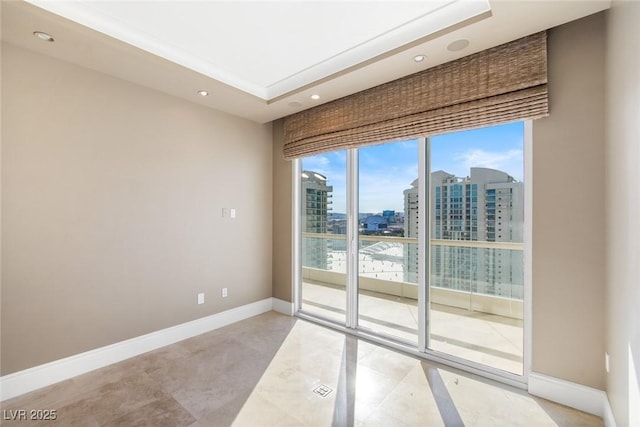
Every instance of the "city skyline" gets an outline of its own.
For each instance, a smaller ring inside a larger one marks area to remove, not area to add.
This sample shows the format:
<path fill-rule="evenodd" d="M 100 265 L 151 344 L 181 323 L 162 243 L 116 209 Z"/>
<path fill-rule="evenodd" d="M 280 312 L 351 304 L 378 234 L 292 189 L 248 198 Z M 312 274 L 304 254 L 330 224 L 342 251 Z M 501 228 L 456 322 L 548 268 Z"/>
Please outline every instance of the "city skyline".
<path fill-rule="evenodd" d="M 443 170 L 456 176 L 465 177 L 469 175 L 471 167 L 485 167 L 500 170 L 512 176 L 518 181 L 523 181 L 523 154 L 524 122 L 516 122 L 508 124 L 441 135 L 431 137 L 431 171 Z M 394 210 L 401 213 L 404 209 L 403 193 L 418 176 L 418 140 L 403 141 L 366 147 L 359 149 L 359 213 L 379 213 L 385 210 Z M 302 159 L 302 169 L 315 171 L 326 176 L 333 189 L 333 213 L 344 213 L 346 197 L 346 151 L 340 151 L 320 154 Z"/>
<path fill-rule="evenodd" d="M 505 172 L 490 168 L 472 167 L 468 177 L 457 177 L 442 170 L 431 172 L 430 178 L 431 200 L 428 225 L 431 242 L 429 280 L 430 286 L 519 299 L 523 298 L 523 261 L 521 248 L 495 246 L 495 243 L 523 243 L 523 184 Z M 394 282 L 419 283 L 419 249 L 416 243 L 422 234 L 420 228 L 419 192 L 416 179 L 411 187 L 403 191 L 404 207 L 400 228 L 394 228 L 395 222 L 387 222 L 386 218 L 395 216 L 389 211 L 387 217 L 378 215 L 369 216 L 360 230 L 360 234 L 385 234 L 408 239 L 381 241 L 373 237 L 359 241 L 358 262 L 360 275 Z M 333 239 L 325 235 L 344 235 L 346 231 L 345 219 L 332 220 L 329 215 L 333 189 L 323 175 L 306 169 L 301 173 L 301 231 L 308 234 L 301 241 L 302 263 L 303 267 L 345 274 L 347 245 L 344 237 Z M 432 242 L 448 240 L 479 242 L 471 245 L 452 245 Z"/>

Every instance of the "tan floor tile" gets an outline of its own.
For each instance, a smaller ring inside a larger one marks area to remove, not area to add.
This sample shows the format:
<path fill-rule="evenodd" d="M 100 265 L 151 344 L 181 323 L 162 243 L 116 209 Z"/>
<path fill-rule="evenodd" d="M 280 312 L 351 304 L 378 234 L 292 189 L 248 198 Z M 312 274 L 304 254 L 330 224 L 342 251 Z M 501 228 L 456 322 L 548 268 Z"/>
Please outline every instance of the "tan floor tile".
<path fill-rule="evenodd" d="M 0 402 L 0 408 L 2 411 L 31 410 L 45 409 L 56 410 L 68 404 L 73 402 L 82 391 L 75 383 L 73 378 L 35 391 L 6 401 Z"/>
<path fill-rule="evenodd" d="M 106 384 L 81 397 L 74 405 L 74 410 L 82 412 L 86 414 L 90 414 L 101 424 L 105 424 L 155 401 L 159 400 L 163 400 L 169 397 L 161 388 L 143 372 L 123 378 L 121 381 Z"/>
<path fill-rule="evenodd" d="M 247 401 L 232 424 L 235 427 L 254 427 L 258 425 L 266 427 L 276 426 L 289 427 L 302 426 L 302 420 L 293 417 L 286 411 L 281 409 L 264 398 L 258 393 L 254 393 Z"/>
<path fill-rule="evenodd" d="M 387 349 L 305 321 L 270 312 L 75 378 L 2 403 L 2 409 L 54 409 L 58 411 L 58 421 L 45 423 L 11 422 L 6 419 L 3 425 L 97 426 L 102 425 L 133 426 L 137 425 L 201 427 L 218 426 L 322 426 L 345 425 L 368 426 L 435 426 L 449 424 L 458 417 L 468 426 L 602 426 L 602 419 L 531 396 L 523 391 Z M 475 322 L 475 332 L 490 334 L 497 350 L 518 352 L 518 346 L 513 341 L 518 325 L 482 316 L 471 316 L 466 319 L 452 319 L 452 327 L 461 328 L 460 337 L 469 341 L 466 346 L 448 342 L 454 351 L 469 352 L 469 357 L 493 357 L 496 364 L 500 357 L 473 348 L 473 340 L 464 329 L 466 322 Z M 321 383 L 334 389 L 325 399 L 312 392 Z M 446 317 L 456 315 L 450 310 L 442 313 Z M 408 309 L 409 316 L 415 316 L 415 310 Z"/>
<path fill-rule="evenodd" d="M 156 400 L 107 423 L 101 425 L 105 427 L 118 427 L 122 426 L 133 427 L 141 426 L 168 427 L 186 427 L 194 423 L 196 419 L 172 398 L 168 396 L 167 397 Z"/>
<path fill-rule="evenodd" d="M 378 347 L 368 355 L 364 357 L 359 361 L 361 365 L 368 367 L 390 378 L 399 382 L 406 376 L 408 372 L 412 369 L 419 363 L 416 359 L 382 347 Z"/>
<path fill-rule="evenodd" d="M 356 419 L 355 425 L 359 427 L 387 427 L 391 426 L 398 427 L 412 427 L 412 425 L 407 423 L 401 419 L 402 415 L 400 417 L 396 417 L 390 414 L 385 411 L 380 409 L 376 409 L 366 417 Z M 420 424 L 425 426 L 429 424 Z"/>
<path fill-rule="evenodd" d="M 380 411 L 387 416 L 396 417 L 405 423 L 412 426 L 425 425 L 436 427 L 445 425 L 437 406 L 433 395 L 425 379 L 423 384 L 418 385 L 410 381 L 403 381 L 395 388 L 389 394 L 380 406 Z"/>
<path fill-rule="evenodd" d="M 385 375 L 377 371 L 362 365 L 358 365 L 356 372 L 356 381 L 355 400 L 358 405 L 364 405 L 379 406 L 389 393 L 400 383 L 401 379 L 393 378 Z"/>
<path fill-rule="evenodd" d="M 295 370 L 285 378 L 278 376 L 265 375 L 254 391 L 260 397 L 276 406 L 281 410 L 285 411 L 295 418 L 300 420 L 306 425 L 331 425 L 335 404 L 337 383 L 322 383 L 315 378 L 307 376 L 299 371 Z M 335 390 L 324 398 L 313 392 L 321 383 Z"/>

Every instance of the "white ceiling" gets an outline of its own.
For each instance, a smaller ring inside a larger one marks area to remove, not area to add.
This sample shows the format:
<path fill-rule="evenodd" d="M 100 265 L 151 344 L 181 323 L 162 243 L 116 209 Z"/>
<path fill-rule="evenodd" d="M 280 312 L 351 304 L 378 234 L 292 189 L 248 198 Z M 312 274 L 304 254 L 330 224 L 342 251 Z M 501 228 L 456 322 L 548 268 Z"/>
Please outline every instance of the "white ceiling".
<path fill-rule="evenodd" d="M 222 1 L 209 2 L 173 1 L 151 2 L 59 2 L 27 0 L 31 3 L 208 76 L 267 100 L 274 98 L 366 60 L 489 10 L 488 1 L 465 2 L 457 0 L 385 2 L 236 2 Z"/>
<path fill-rule="evenodd" d="M 519 1 L 455 0 L 409 1 L 62 1 L 28 0 L 30 4 L 22 2 L 2 2 L 2 36 L 3 40 L 214 108 L 259 122 L 264 122 L 404 76 L 438 64 L 609 8 L 609 1 Z M 459 39 L 469 40 L 469 46 L 461 51 L 449 51 L 446 46 Z M 51 33 L 57 41 L 48 44 L 32 36 L 36 30 Z M 411 59 L 418 54 L 425 54 L 428 59 L 418 64 Z M 195 92 L 205 89 L 211 94 L 204 99 Z M 311 94 L 320 94 L 320 100 L 309 99 Z"/>

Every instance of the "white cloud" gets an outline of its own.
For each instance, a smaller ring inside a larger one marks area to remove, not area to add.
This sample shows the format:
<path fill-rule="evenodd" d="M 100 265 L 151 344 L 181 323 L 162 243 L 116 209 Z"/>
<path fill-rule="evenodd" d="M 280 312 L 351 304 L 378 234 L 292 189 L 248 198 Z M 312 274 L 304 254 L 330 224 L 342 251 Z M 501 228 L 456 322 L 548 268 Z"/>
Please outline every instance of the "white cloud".
<path fill-rule="evenodd" d="M 455 160 L 459 161 L 466 171 L 465 174 L 467 174 L 470 167 L 482 167 L 500 170 L 508 173 L 520 180 L 522 176 L 523 160 L 523 151 L 519 149 L 514 149 L 498 152 L 492 152 L 479 149 L 471 149 L 464 152 L 454 155 Z"/>
<path fill-rule="evenodd" d="M 308 157 L 303 159 L 303 167 L 308 170 L 319 171 L 319 169 L 326 169 L 331 163 L 329 158 L 325 156 L 319 155 Z"/>
<path fill-rule="evenodd" d="M 404 207 L 404 190 L 410 188 L 412 182 L 418 177 L 418 164 L 413 164 L 407 167 L 389 166 L 381 170 L 361 170 L 359 178 L 360 192 L 360 212 L 371 212 L 375 213 L 387 209 L 399 211 L 403 211 Z"/>

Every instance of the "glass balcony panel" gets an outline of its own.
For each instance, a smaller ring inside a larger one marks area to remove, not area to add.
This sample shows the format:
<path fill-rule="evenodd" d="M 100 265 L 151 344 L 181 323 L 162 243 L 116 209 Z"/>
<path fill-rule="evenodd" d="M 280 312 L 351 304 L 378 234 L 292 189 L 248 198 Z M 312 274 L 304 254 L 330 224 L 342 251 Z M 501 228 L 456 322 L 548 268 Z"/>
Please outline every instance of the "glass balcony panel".
<path fill-rule="evenodd" d="M 418 141 L 405 141 L 363 148 L 359 149 L 359 215 L 360 219 L 358 265 L 358 323 L 359 327 L 406 342 L 417 345 L 418 339 L 418 308 L 417 304 L 418 292 L 418 225 Z"/>
<path fill-rule="evenodd" d="M 315 209 L 301 210 L 301 310 L 306 312 L 341 324 L 345 324 L 346 300 L 346 181 L 346 151 L 306 157 L 302 159 L 301 189 L 302 207 L 307 203 Z"/>
<path fill-rule="evenodd" d="M 440 215 L 441 223 L 449 226 L 439 235 L 435 221 L 430 225 L 432 236 L 442 235 L 442 239 L 432 239 L 430 243 L 429 278 L 429 347 L 440 352 L 517 374 L 523 374 L 523 291 L 524 287 L 523 244 L 524 189 L 523 182 L 523 122 L 431 137 L 431 172 L 431 189 L 450 196 L 442 196 L 441 204 L 452 206 L 451 211 Z M 467 198 L 463 210 L 471 209 L 474 216 L 470 234 L 457 232 L 458 199 L 453 197 L 458 185 L 452 183 L 461 181 L 472 189 L 473 199 Z M 502 213 L 507 194 L 512 195 L 513 215 L 507 220 Z M 509 153 L 507 157 L 499 157 L 504 153 Z"/>

